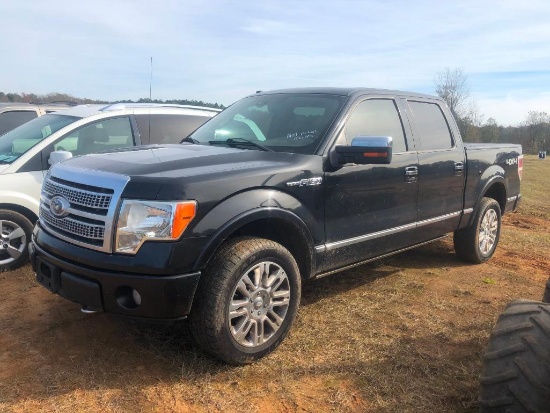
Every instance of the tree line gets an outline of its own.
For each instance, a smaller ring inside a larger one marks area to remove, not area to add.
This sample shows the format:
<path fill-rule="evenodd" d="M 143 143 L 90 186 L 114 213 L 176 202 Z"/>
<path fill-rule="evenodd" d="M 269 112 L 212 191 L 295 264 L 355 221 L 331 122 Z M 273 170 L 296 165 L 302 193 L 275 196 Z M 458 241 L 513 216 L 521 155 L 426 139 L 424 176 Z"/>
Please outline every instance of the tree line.
<path fill-rule="evenodd" d="M 115 103 L 149 103 L 172 104 L 188 105 L 209 107 L 223 109 L 223 105 L 216 103 L 204 102 L 201 100 L 177 99 L 161 100 L 157 99 L 141 98 L 135 101 L 130 99 L 124 100 L 118 100 L 113 102 L 109 102 L 104 100 L 95 100 L 84 98 L 78 98 L 68 94 L 55 92 L 41 95 L 32 93 L 8 93 L 0 92 L 0 103 L 40 103 L 63 102 L 72 102 L 78 104 L 92 104 Z"/>
<path fill-rule="evenodd" d="M 550 115 L 542 111 L 530 111 L 524 121 L 515 126 L 500 126 L 492 117 L 483 122 L 483 117 L 475 101 L 471 98 L 468 83 L 467 77 L 462 69 L 447 69 L 437 74 L 434 79 L 436 93 L 445 100 L 456 120 L 464 142 L 502 143 L 514 143 L 522 145 L 524 154 L 537 154 L 541 149 L 550 152 Z M 68 94 L 58 92 L 41 95 L 30 93 L 8 93 L 0 92 L 0 102 L 17 102 L 36 103 L 59 102 L 73 102 L 79 104 L 124 103 L 157 103 L 202 106 L 224 109 L 224 105 L 199 100 L 179 99 L 161 100 L 157 99 L 141 98 L 135 101 L 131 100 L 120 100 L 113 102 L 83 98 L 78 98 Z"/>
<path fill-rule="evenodd" d="M 462 69 L 454 69 L 446 68 L 444 71 L 437 73 L 434 79 L 435 88 L 437 95 L 444 99 L 456 119 L 460 132 L 465 142 L 490 143 L 511 143 L 522 144 L 524 154 L 536 154 L 542 150 L 550 152 L 550 115 L 543 111 L 532 111 L 528 112 L 526 119 L 516 126 L 506 126 L 498 125 L 494 118 L 489 118 L 485 122 L 475 100 L 471 98 L 467 77 Z"/>

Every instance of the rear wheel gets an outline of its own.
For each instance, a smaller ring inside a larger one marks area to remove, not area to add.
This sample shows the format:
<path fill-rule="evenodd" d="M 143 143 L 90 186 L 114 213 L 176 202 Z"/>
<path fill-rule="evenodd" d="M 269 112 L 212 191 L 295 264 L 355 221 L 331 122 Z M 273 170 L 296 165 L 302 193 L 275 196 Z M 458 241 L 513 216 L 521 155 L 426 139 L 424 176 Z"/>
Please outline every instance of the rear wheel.
<path fill-rule="evenodd" d="M 14 269 L 22 265 L 28 260 L 27 247 L 31 238 L 33 226 L 31 222 L 23 215 L 14 211 L 6 210 L 0 210 L 0 271 Z"/>
<path fill-rule="evenodd" d="M 199 344 L 207 351 L 226 362 L 237 365 L 250 363 L 268 354 L 278 347 L 286 336 L 295 318 L 299 304 L 301 292 L 301 285 L 298 267 L 292 255 L 281 245 L 271 240 L 255 238 L 236 238 L 225 243 L 209 264 L 201 279 L 190 318 L 192 331 Z"/>
<path fill-rule="evenodd" d="M 473 223 L 468 227 L 455 231 L 454 236 L 454 248 L 458 258 L 463 261 L 479 264 L 489 260 L 495 252 L 500 237 L 501 221 L 501 211 L 498 202 L 493 199 L 483 197 L 475 215 Z"/>
<path fill-rule="evenodd" d="M 507 412 L 511 413 L 522 412 L 550 412 L 550 305 L 534 301 L 517 300 L 509 304 L 499 318 L 493 330 L 484 357 L 484 366 L 482 375 L 480 379 L 480 403 L 482 412 Z"/>

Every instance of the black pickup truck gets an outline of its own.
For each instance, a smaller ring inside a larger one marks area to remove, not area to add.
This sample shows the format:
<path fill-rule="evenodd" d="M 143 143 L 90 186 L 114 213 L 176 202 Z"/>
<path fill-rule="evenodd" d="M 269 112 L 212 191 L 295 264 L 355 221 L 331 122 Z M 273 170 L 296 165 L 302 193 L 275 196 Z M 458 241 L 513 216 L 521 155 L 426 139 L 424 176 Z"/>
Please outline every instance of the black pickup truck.
<path fill-rule="evenodd" d="M 309 88 L 256 93 L 239 101 L 195 131 L 179 145 L 144 146 L 116 152 L 79 157 L 53 166 L 45 179 L 41 197 L 40 218 L 34 231 L 30 254 L 38 282 L 51 291 L 82 305 L 83 311 L 113 313 L 142 319 L 173 320 L 188 318 L 195 338 L 208 352 L 231 364 L 249 363 L 273 351 L 285 337 L 297 313 L 303 280 L 327 275 L 453 234 L 457 258 L 479 264 L 492 257 L 499 239 L 502 213 L 514 210 L 520 201 L 521 147 L 517 145 L 464 145 L 447 106 L 437 97 L 404 92 L 373 89 Z"/>

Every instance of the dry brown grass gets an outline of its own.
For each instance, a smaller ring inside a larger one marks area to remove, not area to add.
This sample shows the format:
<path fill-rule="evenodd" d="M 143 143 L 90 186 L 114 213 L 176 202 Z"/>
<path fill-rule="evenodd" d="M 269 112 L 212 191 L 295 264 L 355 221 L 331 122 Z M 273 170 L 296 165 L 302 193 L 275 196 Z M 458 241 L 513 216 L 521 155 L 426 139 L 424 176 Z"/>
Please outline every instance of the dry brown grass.
<path fill-rule="evenodd" d="M 50 294 L 35 283 L 29 266 L 0 275 L 0 411 L 19 412 L 41 411 L 52 412 L 104 411 L 115 412 L 203 412 L 222 411 L 287 412 L 477 412 L 477 383 L 481 365 L 481 356 L 494 321 L 506 303 L 515 298 L 540 298 L 550 267 L 549 258 L 550 240 L 549 191 L 540 190 L 544 176 L 550 176 L 550 162 L 526 158 L 523 191 L 525 201 L 519 213 L 507 215 L 499 251 L 489 263 L 476 267 L 456 261 L 450 240 L 445 240 L 375 263 L 326 278 L 306 283 L 299 315 L 289 337 L 275 353 L 253 365 L 235 368 L 218 363 L 202 353 L 194 344 L 185 325 L 169 326 L 142 325 L 106 315 L 87 316 L 80 313 L 78 306 Z"/>

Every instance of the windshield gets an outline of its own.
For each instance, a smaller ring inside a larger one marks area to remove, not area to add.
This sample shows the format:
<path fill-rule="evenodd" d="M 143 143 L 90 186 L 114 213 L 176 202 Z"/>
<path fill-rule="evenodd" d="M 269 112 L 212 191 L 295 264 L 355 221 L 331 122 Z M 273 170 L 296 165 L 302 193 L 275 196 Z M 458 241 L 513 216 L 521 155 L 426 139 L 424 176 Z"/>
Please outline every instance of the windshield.
<path fill-rule="evenodd" d="M 8 164 L 12 163 L 22 155 L 44 139 L 66 126 L 80 119 L 81 118 L 55 114 L 47 114 L 26 123 L 8 132 L 0 137 L 0 164 Z"/>
<path fill-rule="evenodd" d="M 347 98 L 343 96 L 318 94 L 292 94 L 257 95 L 240 100 L 213 118 L 187 138 L 187 141 L 201 144 L 220 145 L 226 144 L 230 146 L 246 149 L 267 150 L 306 154 L 314 154 L 326 132 L 345 102 Z"/>

